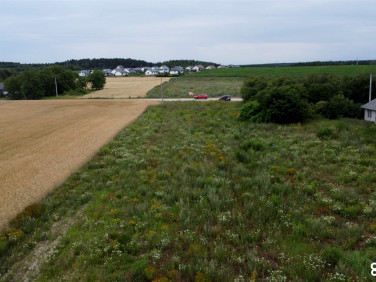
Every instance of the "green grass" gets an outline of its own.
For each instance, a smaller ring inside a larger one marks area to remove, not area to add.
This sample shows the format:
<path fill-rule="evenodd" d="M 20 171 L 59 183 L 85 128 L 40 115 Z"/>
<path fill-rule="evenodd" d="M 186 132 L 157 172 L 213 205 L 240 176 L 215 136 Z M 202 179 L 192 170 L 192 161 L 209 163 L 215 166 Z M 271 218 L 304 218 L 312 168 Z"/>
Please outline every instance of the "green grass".
<path fill-rule="evenodd" d="M 163 83 L 163 94 L 165 98 L 188 98 L 188 92 L 193 92 L 196 94 L 206 94 L 210 97 L 219 97 L 225 95 L 230 95 L 236 97 L 241 96 L 240 91 L 244 81 L 248 77 L 254 76 L 273 77 L 286 76 L 301 77 L 310 75 L 327 73 L 342 76 L 354 76 L 362 74 L 376 73 L 376 65 L 368 65 L 350 66 L 346 65 L 344 66 L 313 66 L 291 67 L 250 67 L 207 70 L 185 75 L 177 78 L 173 78 L 168 82 Z M 147 93 L 147 97 L 152 98 L 161 98 L 161 92 L 160 86 L 156 86 Z"/>
<path fill-rule="evenodd" d="M 67 218 L 77 218 L 42 266 L 39 280 L 93 280 L 166 281 L 167 278 L 173 281 L 248 281 L 252 279 L 278 281 L 308 281 L 331 280 L 335 281 L 372 280 L 370 264 L 376 260 L 376 130 L 373 124 L 352 120 L 331 121 L 321 120 L 301 125 L 256 124 L 239 122 L 238 117 L 241 104 L 208 102 L 204 103 L 166 103 L 151 107 L 132 125 L 124 130 L 111 142 L 102 148 L 94 158 L 42 203 L 43 211 L 0 237 L 0 279 L 12 265 L 41 243 L 52 241 L 56 238 L 48 232 L 54 222 Z M 330 128 L 330 134 L 323 134 L 320 128 Z"/>
<path fill-rule="evenodd" d="M 169 81 L 162 84 L 162 89 L 164 97 L 175 98 L 189 98 L 188 92 L 193 92 L 197 95 L 198 94 L 206 94 L 210 97 L 219 97 L 225 95 L 240 96 L 240 90 L 243 84 L 244 78 L 232 77 L 191 77 L 181 76 L 183 77 L 173 78 Z M 161 90 L 160 86 L 156 86 L 147 93 L 147 98 L 161 98 Z"/>
<path fill-rule="evenodd" d="M 338 75 L 342 75 L 355 76 L 361 74 L 367 74 L 376 72 L 376 65 L 345 65 L 341 66 L 310 66 L 278 67 L 249 67 L 221 69 L 207 70 L 189 74 L 188 77 L 239 77 L 262 76 L 271 76 L 271 77 L 284 75 L 297 77 L 316 74 L 321 74 L 326 73 Z"/>

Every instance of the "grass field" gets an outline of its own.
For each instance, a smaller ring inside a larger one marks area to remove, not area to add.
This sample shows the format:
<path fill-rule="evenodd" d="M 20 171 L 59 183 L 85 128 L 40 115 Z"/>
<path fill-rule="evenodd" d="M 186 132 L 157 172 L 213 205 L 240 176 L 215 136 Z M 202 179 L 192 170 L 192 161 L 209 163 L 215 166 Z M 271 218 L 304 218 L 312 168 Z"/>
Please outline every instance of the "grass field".
<path fill-rule="evenodd" d="M 193 92 L 196 94 L 206 94 L 210 97 L 219 97 L 223 95 L 230 95 L 236 97 L 240 97 L 240 90 L 246 77 L 257 76 L 273 77 L 286 76 L 291 76 L 298 77 L 310 75 L 328 73 L 342 76 L 346 75 L 351 76 L 355 76 L 361 74 L 367 74 L 372 72 L 376 72 L 376 65 L 364 66 L 360 65 L 358 66 L 328 66 L 306 67 L 259 67 L 237 68 L 206 70 L 195 73 L 191 73 L 177 78 L 173 78 L 169 81 L 163 84 L 163 95 L 167 98 L 183 98 L 188 97 L 188 92 Z M 161 98 L 161 90 L 159 85 L 147 92 L 147 98 Z"/>
<path fill-rule="evenodd" d="M 96 91 L 92 93 L 83 96 L 82 98 L 90 98 L 125 99 L 132 98 L 145 97 L 147 92 L 155 86 L 161 85 L 161 77 L 106 77 L 106 84 L 103 90 Z M 166 77 L 162 78 L 162 82 L 168 81 L 171 78 Z"/>
<path fill-rule="evenodd" d="M 271 76 L 271 77 L 284 75 L 297 77 L 302 76 L 327 73 L 332 74 L 343 76 L 343 75 L 354 76 L 361 74 L 367 74 L 376 72 L 376 65 L 358 65 L 330 66 L 312 66 L 278 67 L 278 65 L 275 67 L 253 67 L 235 68 L 207 70 L 189 74 L 186 76 L 193 77 L 239 77 L 262 76 Z"/>
<path fill-rule="evenodd" d="M 150 108 L 133 124 L 124 130 L 81 169 L 73 174 L 66 183 L 42 202 L 42 211 L 36 216 L 28 217 L 20 224 L 0 236 L 0 277 L 6 280 L 19 280 L 26 277 L 43 281 L 55 280 L 202 281 L 372 281 L 370 264 L 376 261 L 376 131 L 374 125 L 354 120 L 327 121 L 321 120 L 305 124 L 285 125 L 242 123 L 237 120 L 241 104 L 212 102 L 204 103 L 187 103 L 166 103 Z"/>
<path fill-rule="evenodd" d="M 57 186 L 62 184 L 69 175 L 80 167 L 87 161 L 105 144 L 109 141 L 122 129 L 133 121 L 144 111 L 146 107 L 155 102 L 135 101 L 97 101 L 64 100 L 60 101 L 6 101 L 0 102 L 0 126 L 1 130 L 0 143 L 0 230 L 28 205 L 39 201 L 43 198 Z"/>
<path fill-rule="evenodd" d="M 167 82 L 163 83 L 162 88 L 163 93 L 164 97 L 173 98 L 189 98 L 188 92 L 192 92 L 196 94 L 206 94 L 210 97 L 219 97 L 223 95 L 240 96 L 240 90 L 243 84 L 244 78 L 238 77 L 195 77 L 181 76 L 183 77 L 173 78 Z M 154 87 L 154 88 L 147 92 L 147 98 L 161 98 L 161 90 L 159 86 Z"/>

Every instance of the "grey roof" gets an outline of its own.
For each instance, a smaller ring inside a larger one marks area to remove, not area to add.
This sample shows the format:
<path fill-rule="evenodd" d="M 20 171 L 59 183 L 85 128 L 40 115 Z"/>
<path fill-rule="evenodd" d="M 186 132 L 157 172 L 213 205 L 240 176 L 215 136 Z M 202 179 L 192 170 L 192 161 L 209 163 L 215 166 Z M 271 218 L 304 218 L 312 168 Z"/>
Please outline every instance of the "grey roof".
<path fill-rule="evenodd" d="M 376 99 L 375 99 L 373 100 L 372 100 L 369 102 L 361 106 L 361 108 L 372 110 L 375 110 L 376 112 Z"/>

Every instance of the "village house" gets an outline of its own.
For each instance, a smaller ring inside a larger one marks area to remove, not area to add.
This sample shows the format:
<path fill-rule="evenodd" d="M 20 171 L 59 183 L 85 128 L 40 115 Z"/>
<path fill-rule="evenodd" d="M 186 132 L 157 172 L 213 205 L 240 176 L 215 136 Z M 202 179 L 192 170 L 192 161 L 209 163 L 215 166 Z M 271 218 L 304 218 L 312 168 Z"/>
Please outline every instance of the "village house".
<path fill-rule="evenodd" d="M 109 69 L 103 69 L 102 72 L 107 76 L 111 76 L 111 71 L 113 70 Z"/>
<path fill-rule="evenodd" d="M 205 69 L 208 70 L 215 69 L 216 67 L 212 65 L 207 66 Z"/>
<path fill-rule="evenodd" d="M 192 71 L 197 72 L 205 68 L 204 67 L 203 65 L 197 65 L 193 67 L 192 70 Z"/>
<path fill-rule="evenodd" d="M 79 72 L 79 76 L 82 77 L 84 77 L 90 74 L 92 72 L 88 70 L 82 70 Z"/>
<path fill-rule="evenodd" d="M 162 65 L 159 69 L 159 73 L 164 74 L 165 73 L 169 73 L 170 69 L 168 66 L 164 65 Z"/>
<path fill-rule="evenodd" d="M 148 76 L 157 75 L 158 74 L 158 70 L 156 70 L 151 68 L 147 70 L 146 69 L 145 75 Z"/>
<path fill-rule="evenodd" d="M 117 66 L 115 69 L 114 68 L 111 72 L 112 75 L 115 76 L 119 77 L 120 76 L 125 76 L 129 74 L 129 70 L 124 68 L 122 65 Z"/>
<path fill-rule="evenodd" d="M 184 68 L 179 66 L 177 66 L 172 68 L 171 67 L 170 74 L 173 75 L 179 75 L 183 73 L 184 73 Z"/>
<path fill-rule="evenodd" d="M 365 109 L 364 116 L 364 120 L 369 121 L 376 122 L 376 99 L 374 99 L 361 106 L 361 108 Z"/>

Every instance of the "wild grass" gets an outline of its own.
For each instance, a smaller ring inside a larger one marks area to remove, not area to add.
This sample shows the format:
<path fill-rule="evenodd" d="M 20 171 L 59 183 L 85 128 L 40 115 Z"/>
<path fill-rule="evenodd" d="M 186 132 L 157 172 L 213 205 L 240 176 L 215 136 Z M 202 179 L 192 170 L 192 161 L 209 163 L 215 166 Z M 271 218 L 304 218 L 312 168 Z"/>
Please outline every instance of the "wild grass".
<path fill-rule="evenodd" d="M 173 78 L 169 81 L 162 84 L 162 89 L 164 97 L 175 98 L 189 98 L 188 92 L 194 92 L 195 95 L 200 94 L 206 94 L 210 97 L 219 97 L 225 95 L 240 96 L 240 90 L 243 84 L 244 78 L 240 77 L 190 77 L 182 76 L 184 77 Z M 156 86 L 147 93 L 147 98 L 161 98 L 161 86 Z"/>
<path fill-rule="evenodd" d="M 374 125 L 352 120 L 332 121 L 320 120 L 306 124 L 284 125 L 244 123 L 237 121 L 241 104 L 208 102 L 204 103 L 167 103 L 149 108 L 134 124 L 124 130 L 111 142 L 102 148 L 96 157 L 80 170 L 72 175 L 66 183 L 42 203 L 43 211 L 34 218 L 33 227 L 27 233 L 23 222 L 17 229 L 1 235 L 0 246 L 3 250 L 0 270 L 1 278 L 17 259 L 16 253 L 24 256 L 44 240 L 55 240 L 42 235 L 58 218 L 72 217 L 77 210 L 83 210 L 82 216 L 71 226 L 42 266 L 37 279 L 44 280 L 213 281 L 249 281 L 260 280 L 283 281 L 372 281 L 370 265 L 376 261 L 376 150 Z M 320 133 L 322 128 L 330 128 L 330 132 Z M 1 247 L 3 243 L 13 242 L 10 246 Z"/>

